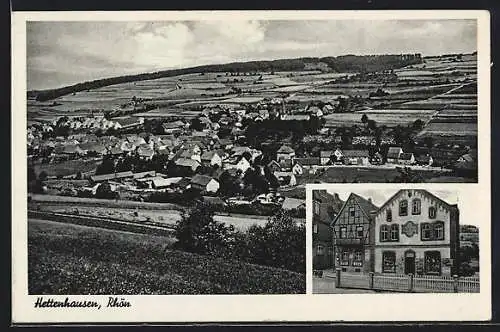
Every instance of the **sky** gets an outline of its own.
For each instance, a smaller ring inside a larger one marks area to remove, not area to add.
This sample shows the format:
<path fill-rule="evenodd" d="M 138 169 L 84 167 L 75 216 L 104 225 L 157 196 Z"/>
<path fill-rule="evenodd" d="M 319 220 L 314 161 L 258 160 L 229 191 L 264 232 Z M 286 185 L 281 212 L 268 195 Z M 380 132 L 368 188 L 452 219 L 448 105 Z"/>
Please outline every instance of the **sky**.
<path fill-rule="evenodd" d="M 100 78 L 168 69 L 238 61 L 269 60 L 282 58 L 335 56 L 347 54 L 420 53 L 424 55 L 437 55 L 447 53 L 467 53 L 476 51 L 476 20 L 318 20 L 258 21 L 246 20 L 216 21 L 212 20 L 190 21 L 133 22 L 56 22 L 44 21 L 27 23 L 27 70 L 29 90 L 54 88 Z"/>
<path fill-rule="evenodd" d="M 477 195 L 470 195 L 465 188 L 464 190 L 430 190 L 431 193 L 450 204 L 457 204 L 460 211 L 460 224 L 474 225 L 480 227 L 486 227 L 489 220 L 480 220 L 474 216 L 476 216 L 475 210 L 479 204 Z M 377 206 L 380 207 L 399 190 L 397 189 L 369 189 L 365 190 L 356 190 L 355 193 L 366 199 L 371 198 L 373 203 Z M 332 194 L 337 193 L 342 200 L 345 202 L 352 191 L 345 191 L 327 190 Z"/>

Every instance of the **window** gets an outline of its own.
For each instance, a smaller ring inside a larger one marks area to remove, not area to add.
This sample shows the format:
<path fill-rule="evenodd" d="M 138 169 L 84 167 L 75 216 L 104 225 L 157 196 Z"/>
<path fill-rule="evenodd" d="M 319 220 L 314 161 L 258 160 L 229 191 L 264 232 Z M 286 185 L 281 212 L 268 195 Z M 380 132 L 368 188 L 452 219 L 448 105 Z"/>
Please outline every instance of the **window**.
<path fill-rule="evenodd" d="M 347 228 L 345 227 L 341 227 L 340 230 L 340 238 L 346 238 Z"/>
<path fill-rule="evenodd" d="M 320 206 L 319 202 L 315 201 L 314 200 L 313 205 L 314 214 L 319 215 L 320 213 Z"/>
<path fill-rule="evenodd" d="M 391 209 L 387 209 L 386 214 L 386 220 L 387 222 L 391 222 L 392 220 L 392 211 Z"/>
<path fill-rule="evenodd" d="M 436 208 L 432 206 L 430 208 L 429 206 L 428 215 L 431 220 L 432 219 L 436 218 Z"/>
<path fill-rule="evenodd" d="M 432 238 L 432 228 L 430 224 L 426 223 L 422 223 L 421 226 L 421 240 L 431 240 Z"/>
<path fill-rule="evenodd" d="M 424 253 L 424 269 L 426 274 L 440 275 L 441 273 L 441 261 L 440 252 L 438 251 L 428 251 Z"/>
<path fill-rule="evenodd" d="M 388 236 L 388 227 L 386 225 L 382 225 L 380 229 L 380 241 L 383 242 L 388 241 L 389 237 Z"/>
<path fill-rule="evenodd" d="M 324 246 L 320 244 L 320 245 L 317 246 L 317 255 L 324 255 Z"/>
<path fill-rule="evenodd" d="M 437 221 L 433 223 L 425 223 L 421 224 L 421 240 L 444 240 L 444 233 L 445 231 L 444 226 L 444 222 L 440 221 Z"/>
<path fill-rule="evenodd" d="M 384 251 L 382 255 L 382 272 L 385 273 L 395 273 L 396 271 L 396 266 L 395 264 L 396 260 L 396 256 L 395 252 L 391 251 Z"/>
<path fill-rule="evenodd" d="M 434 227 L 434 239 L 437 240 L 444 240 L 444 223 L 440 221 L 439 221 L 435 223 L 433 229 Z"/>
<path fill-rule="evenodd" d="M 318 233 L 318 226 L 319 225 L 315 224 L 313 226 L 313 233 L 316 234 Z"/>
<path fill-rule="evenodd" d="M 399 215 L 402 216 L 406 216 L 408 213 L 408 201 L 406 200 L 401 200 L 399 204 Z"/>
<path fill-rule="evenodd" d="M 391 241 L 399 241 L 399 226 L 398 224 L 395 224 L 391 225 Z"/>
<path fill-rule="evenodd" d="M 412 215 L 420 215 L 421 213 L 421 203 L 420 199 L 417 198 L 412 201 Z"/>
<path fill-rule="evenodd" d="M 363 252 L 358 250 L 358 251 L 355 252 L 354 259 L 356 261 L 362 261 L 363 259 Z"/>
<path fill-rule="evenodd" d="M 355 217 L 355 207 L 349 207 L 349 216 L 351 217 Z"/>
<path fill-rule="evenodd" d="M 363 226 L 357 226 L 356 231 L 356 235 L 358 238 L 362 238 L 364 234 L 364 231 Z"/>

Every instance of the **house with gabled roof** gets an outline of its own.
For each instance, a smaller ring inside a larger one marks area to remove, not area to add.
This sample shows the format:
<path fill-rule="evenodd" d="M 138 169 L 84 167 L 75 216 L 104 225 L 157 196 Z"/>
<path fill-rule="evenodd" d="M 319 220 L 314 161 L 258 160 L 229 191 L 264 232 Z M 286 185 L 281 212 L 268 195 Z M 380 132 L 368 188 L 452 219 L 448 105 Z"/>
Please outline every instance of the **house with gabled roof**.
<path fill-rule="evenodd" d="M 137 149 L 136 152 L 140 159 L 147 160 L 151 160 L 153 157 L 155 153 L 153 149 L 147 144 L 142 144 L 144 145 L 140 145 Z"/>
<path fill-rule="evenodd" d="M 364 150 L 344 150 L 343 155 L 343 159 L 345 164 L 350 165 L 368 165 L 369 163 L 369 155 L 368 151 Z"/>
<path fill-rule="evenodd" d="M 201 156 L 201 160 L 202 164 L 209 166 L 213 166 L 218 165 L 216 166 L 222 167 L 222 159 L 220 155 L 214 150 L 210 150 L 212 151 L 205 151 Z"/>
<path fill-rule="evenodd" d="M 218 181 L 211 177 L 207 175 L 196 174 L 196 175 L 192 177 L 191 182 L 191 187 L 195 189 L 197 189 L 203 192 L 212 193 L 216 193 L 219 189 L 220 186 Z"/>
<path fill-rule="evenodd" d="M 415 164 L 415 157 L 413 153 L 402 153 L 399 158 L 399 164 L 406 165 L 411 165 Z"/>
<path fill-rule="evenodd" d="M 196 172 L 197 170 L 201 165 L 201 163 L 196 160 L 185 158 L 179 158 L 175 160 L 174 164 L 178 167 L 188 172 L 188 173 L 192 172 Z"/>
<path fill-rule="evenodd" d="M 278 162 L 281 160 L 286 159 L 291 159 L 295 157 L 295 150 L 289 146 L 285 144 L 278 149 L 277 154 L 277 160 Z"/>
<path fill-rule="evenodd" d="M 231 162 L 229 161 L 226 163 L 224 163 L 224 168 L 227 169 L 237 169 L 244 173 L 251 167 L 250 163 L 245 157 L 241 156 Z"/>
<path fill-rule="evenodd" d="M 334 267 L 339 268 L 344 272 L 355 272 L 364 273 L 373 272 L 375 261 L 374 257 L 375 231 L 375 215 L 379 208 L 369 199 L 364 198 L 354 193 L 351 193 L 335 218 L 332 225 L 333 229 Z"/>
<path fill-rule="evenodd" d="M 428 191 L 421 189 L 402 189 L 398 191 L 383 204 L 375 215 L 375 273 L 452 276 L 458 272 L 459 263 L 458 259 L 459 239 L 459 210 L 457 204 L 450 204 Z"/>
<path fill-rule="evenodd" d="M 391 163 L 395 164 L 399 162 L 399 159 L 402 153 L 403 153 L 403 149 L 400 147 L 389 147 L 386 158 L 387 163 Z"/>

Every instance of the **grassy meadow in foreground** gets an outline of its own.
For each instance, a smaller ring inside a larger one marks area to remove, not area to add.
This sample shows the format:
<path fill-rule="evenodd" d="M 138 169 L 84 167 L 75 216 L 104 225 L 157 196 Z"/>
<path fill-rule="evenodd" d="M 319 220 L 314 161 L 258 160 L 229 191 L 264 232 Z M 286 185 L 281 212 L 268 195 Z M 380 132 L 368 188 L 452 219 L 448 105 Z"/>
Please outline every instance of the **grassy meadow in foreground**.
<path fill-rule="evenodd" d="M 183 252 L 170 249 L 174 239 L 169 238 L 115 231 L 36 220 L 29 220 L 28 257 L 28 282 L 29 294 L 128 294 L 132 295 L 161 294 L 280 294 L 305 293 L 305 275 L 285 270 Z"/>

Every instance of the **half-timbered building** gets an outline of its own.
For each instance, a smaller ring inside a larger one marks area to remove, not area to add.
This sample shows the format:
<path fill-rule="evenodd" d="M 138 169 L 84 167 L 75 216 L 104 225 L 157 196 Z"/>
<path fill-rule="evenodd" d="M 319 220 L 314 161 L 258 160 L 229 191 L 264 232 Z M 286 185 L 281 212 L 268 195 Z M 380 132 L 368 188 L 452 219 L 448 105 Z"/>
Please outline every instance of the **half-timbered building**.
<path fill-rule="evenodd" d="M 374 267 L 374 217 L 378 208 L 372 203 L 370 199 L 366 199 L 356 194 L 351 193 L 339 212 L 333 223 L 333 231 L 334 263 L 336 268 L 340 268 L 344 272 L 358 272 L 365 273 L 373 271 Z"/>

